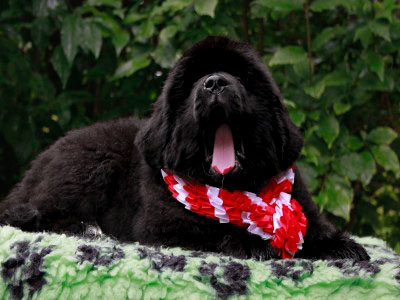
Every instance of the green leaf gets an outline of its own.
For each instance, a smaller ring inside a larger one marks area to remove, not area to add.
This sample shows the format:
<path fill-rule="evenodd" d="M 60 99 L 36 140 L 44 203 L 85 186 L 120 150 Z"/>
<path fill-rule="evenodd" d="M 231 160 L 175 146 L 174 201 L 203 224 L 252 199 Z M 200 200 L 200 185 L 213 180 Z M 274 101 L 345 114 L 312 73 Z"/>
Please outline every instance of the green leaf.
<path fill-rule="evenodd" d="M 195 10 L 198 15 L 207 15 L 211 17 L 214 17 L 215 13 L 215 9 L 217 5 L 218 1 L 219 0 L 195 0 L 194 2 L 195 6 Z"/>
<path fill-rule="evenodd" d="M 350 218 L 350 212 L 351 206 L 353 199 L 353 191 L 348 181 L 336 175 L 332 175 L 327 177 L 326 183 L 323 189 L 327 199 L 324 209 L 337 216 L 343 218 L 348 222 Z"/>
<path fill-rule="evenodd" d="M 319 126 L 317 125 L 313 125 L 315 126 L 312 126 L 306 129 L 305 133 L 304 137 L 305 135 L 305 139 L 307 139 L 311 137 L 314 133 L 314 132 L 318 132 L 319 128 Z"/>
<path fill-rule="evenodd" d="M 278 49 L 274 54 L 271 59 L 269 63 L 270 66 L 279 65 L 291 64 L 295 64 L 299 63 L 304 60 L 307 60 L 307 55 L 303 48 L 296 46 L 289 46 L 287 47 Z"/>
<path fill-rule="evenodd" d="M 335 103 L 334 103 L 333 107 L 336 115 L 340 115 L 345 113 L 351 109 L 351 104 L 347 103 L 337 102 Z"/>
<path fill-rule="evenodd" d="M 351 77 L 348 73 L 349 72 L 341 71 L 335 71 L 326 75 L 325 76 L 323 80 L 325 84 L 325 86 L 342 86 L 347 85 L 352 82 L 351 81 L 352 78 Z"/>
<path fill-rule="evenodd" d="M 384 65 L 384 61 L 383 57 L 373 52 L 370 52 L 368 53 L 367 62 L 371 70 L 372 71 L 376 73 L 381 81 L 385 80 L 384 79 L 384 70 L 385 72 Z"/>
<path fill-rule="evenodd" d="M 33 14 L 37 17 L 44 17 L 48 16 L 51 11 L 56 9 L 62 2 L 61 1 L 49 0 L 33 0 L 32 2 Z"/>
<path fill-rule="evenodd" d="M 362 148 L 364 144 L 363 143 L 358 137 L 354 136 L 349 136 L 346 141 L 346 144 L 349 149 L 353 151 L 356 151 Z"/>
<path fill-rule="evenodd" d="M 37 18 L 33 21 L 31 29 L 31 34 L 34 45 L 43 51 L 48 45 L 49 38 L 52 32 L 53 32 L 53 28 L 51 27 L 51 23 L 49 19 L 50 18 Z"/>
<path fill-rule="evenodd" d="M 162 29 L 159 35 L 159 39 L 162 44 L 164 44 L 168 43 L 171 38 L 175 35 L 178 30 L 177 26 L 173 25 L 171 25 Z"/>
<path fill-rule="evenodd" d="M 308 60 L 302 60 L 304 61 L 294 64 L 293 65 L 293 69 L 296 74 L 299 78 L 306 79 L 310 77 L 310 70 L 308 62 Z"/>
<path fill-rule="evenodd" d="M 383 81 L 374 79 L 375 75 L 373 76 L 368 76 L 368 75 L 360 81 L 360 85 L 362 84 L 366 91 L 374 91 L 387 92 L 391 92 L 395 89 L 396 85 L 395 77 L 394 79 L 393 76 L 386 76 L 385 80 Z M 368 96 L 367 100 L 370 100 L 371 95 L 366 95 Z M 360 103 L 364 103 L 366 102 L 362 102 Z"/>
<path fill-rule="evenodd" d="M 321 113 L 320 111 L 313 111 L 311 112 L 310 112 L 307 114 L 310 119 L 316 121 L 318 121 L 320 119 Z"/>
<path fill-rule="evenodd" d="M 84 22 L 83 25 L 82 30 L 82 34 L 81 45 L 82 47 L 91 51 L 97 60 L 99 56 L 102 44 L 102 36 L 101 31 L 97 24 L 90 22 Z"/>
<path fill-rule="evenodd" d="M 53 66 L 54 69 L 58 75 L 62 83 L 62 87 L 65 88 L 71 71 L 71 66 L 68 62 L 66 57 L 63 51 L 60 46 L 57 46 L 53 52 L 53 54 L 51 58 L 51 62 Z"/>
<path fill-rule="evenodd" d="M 131 75 L 137 71 L 143 68 L 144 68 L 150 64 L 150 58 L 146 56 L 137 56 L 139 57 L 135 57 L 128 61 L 124 62 L 118 66 L 118 67 L 113 76 L 113 80 L 118 79 L 123 77 L 127 77 Z"/>
<path fill-rule="evenodd" d="M 175 63 L 177 59 L 176 50 L 172 45 L 171 43 L 167 43 L 160 45 L 154 52 L 153 50 L 152 56 L 157 64 L 164 68 L 170 68 Z"/>
<path fill-rule="evenodd" d="M 298 10 L 303 10 L 303 0 L 267 0 L 269 1 L 262 0 L 258 0 L 253 2 L 252 5 L 256 4 L 266 8 L 283 11 L 288 12 Z"/>
<path fill-rule="evenodd" d="M 117 30 L 119 31 L 114 32 L 112 38 L 112 42 L 115 48 L 117 56 L 119 56 L 123 48 L 129 43 L 130 37 L 129 33 L 122 30 Z"/>
<path fill-rule="evenodd" d="M 306 117 L 305 113 L 301 111 L 297 110 L 290 112 L 290 117 L 294 123 L 298 126 L 302 126 L 300 125 L 305 121 Z"/>
<path fill-rule="evenodd" d="M 356 180 L 362 172 L 363 171 L 363 167 L 361 157 L 356 153 L 351 153 L 345 155 L 341 157 L 336 161 L 334 165 L 336 169 L 340 175 L 348 177 L 351 180 Z"/>
<path fill-rule="evenodd" d="M 346 1 L 342 0 L 317 0 L 313 1 L 310 7 L 311 10 L 316 12 L 320 12 L 326 10 L 331 10 L 335 9 L 338 5 L 342 5 L 345 4 Z"/>
<path fill-rule="evenodd" d="M 137 12 L 133 11 L 135 12 L 131 12 L 125 16 L 124 20 L 124 24 L 129 25 L 130 25 L 137 22 L 147 18 L 148 17 L 144 14 L 141 14 Z"/>
<path fill-rule="evenodd" d="M 376 35 L 381 37 L 387 41 L 391 41 L 389 27 L 388 25 L 375 21 L 373 21 L 368 24 L 371 31 Z"/>
<path fill-rule="evenodd" d="M 359 175 L 359 177 L 363 185 L 366 186 L 369 184 L 372 178 L 376 172 L 376 166 L 375 161 L 371 153 L 366 151 L 365 151 L 360 154 L 360 155 L 362 171 Z"/>
<path fill-rule="evenodd" d="M 319 206 L 321 211 L 324 211 L 325 209 L 326 204 L 330 201 L 329 200 L 327 193 L 324 191 L 320 191 L 318 194 L 313 196 L 312 198 L 315 203 Z"/>
<path fill-rule="evenodd" d="M 97 6 L 107 6 L 115 8 L 121 8 L 122 2 L 121 0 L 88 0 L 88 4 L 90 5 Z"/>
<path fill-rule="evenodd" d="M 44 75 L 40 75 L 39 73 L 34 73 L 32 77 L 32 84 L 31 82 L 32 90 L 32 94 L 35 94 L 43 100 L 48 102 L 53 101 L 56 94 L 56 91 L 54 86 L 52 82 L 48 77 Z"/>
<path fill-rule="evenodd" d="M 325 83 L 323 79 L 313 86 L 308 86 L 304 88 L 305 93 L 310 96 L 314 98 L 318 99 L 321 97 L 325 90 Z"/>
<path fill-rule="evenodd" d="M 145 42 L 151 37 L 152 37 L 155 31 L 155 26 L 152 20 L 148 19 L 149 20 L 145 21 L 141 24 L 139 32 L 137 37 L 139 38 L 139 41 L 144 42 Z"/>
<path fill-rule="evenodd" d="M 303 175 L 307 185 L 311 192 L 313 192 L 319 187 L 320 183 L 318 178 L 318 174 L 314 168 L 310 165 L 301 161 L 297 161 L 299 162 L 296 162 L 297 167 L 301 170 L 301 174 Z"/>
<path fill-rule="evenodd" d="M 318 132 L 317 132 L 320 137 L 322 137 L 328 146 L 328 148 L 331 148 L 333 143 L 338 136 L 340 131 L 339 124 L 336 118 L 332 116 L 328 116 L 328 117 L 323 118 L 320 124 Z"/>
<path fill-rule="evenodd" d="M 152 16 L 158 15 L 162 15 L 166 13 L 171 13 L 172 15 L 176 14 L 179 11 L 189 6 L 190 5 L 194 6 L 193 5 L 194 0 L 167 0 L 163 1 L 161 6 L 155 6 L 152 11 Z M 198 1 L 200 0 L 195 0 Z"/>
<path fill-rule="evenodd" d="M 103 34 L 107 34 L 111 36 L 116 32 L 120 31 L 121 29 L 119 22 L 110 14 L 102 13 L 95 9 L 95 11 L 93 21 L 94 21 L 99 24 L 103 28 L 108 29 L 103 31 Z"/>
<path fill-rule="evenodd" d="M 391 170 L 399 173 L 400 169 L 399 162 L 398 158 L 396 154 L 391 148 L 386 145 L 379 145 L 381 146 L 376 146 L 372 147 L 372 152 L 375 159 L 378 164 L 382 166 L 386 171 Z"/>
<path fill-rule="evenodd" d="M 73 61 L 77 53 L 78 47 L 80 41 L 81 27 L 81 17 L 74 15 L 68 15 L 64 20 L 62 25 L 61 32 L 61 43 L 64 53 L 70 65 Z"/>
<path fill-rule="evenodd" d="M 335 161 L 334 167 L 338 172 L 340 174 L 347 177 L 351 180 L 355 180 L 359 179 L 362 183 L 365 186 L 369 184 L 373 176 L 376 172 L 376 166 L 375 161 L 371 153 L 367 151 L 364 151 L 360 154 L 356 153 L 352 153 L 342 156 L 336 163 Z"/>
<path fill-rule="evenodd" d="M 360 40 L 362 45 L 364 49 L 367 49 L 372 39 L 372 33 L 368 26 L 364 26 L 359 28 L 355 31 L 354 40 L 355 41 L 356 41 Z"/>
<path fill-rule="evenodd" d="M 385 19 L 392 23 L 393 19 L 394 16 L 395 18 L 395 14 L 393 12 L 397 7 L 397 5 L 396 0 L 386 0 L 382 3 L 383 2 L 374 2 L 373 5 L 375 12 L 375 18 L 378 19 L 380 18 Z"/>
<path fill-rule="evenodd" d="M 320 151 L 315 147 L 311 145 L 306 145 L 303 149 L 303 153 L 307 161 L 312 163 L 316 166 L 320 165 L 319 164 L 319 159 L 321 155 Z"/>
<path fill-rule="evenodd" d="M 332 39 L 341 35 L 345 32 L 344 28 L 341 27 L 337 25 L 338 26 L 325 28 L 322 32 L 317 35 L 312 44 L 314 49 L 318 50 L 323 47 L 326 43 Z"/>
<path fill-rule="evenodd" d="M 392 143 L 398 136 L 397 132 L 392 129 L 393 128 L 387 127 L 379 127 L 374 129 L 369 133 L 367 138 L 368 140 L 377 144 L 384 144 L 388 145 Z"/>
<path fill-rule="evenodd" d="M 36 95 L 41 99 L 47 102 L 54 101 L 54 98 L 56 94 L 56 90 L 52 82 L 48 77 L 44 75 L 40 75 L 39 73 L 34 73 L 32 77 L 32 84 L 31 82 L 32 90 L 32 95 Z"/>
<path fill-rule="evenodd" d="M 286 107 L 295 108 L 296 108 L 296 104 L 292 101 L 288 99 L 284 98 L 283 101 Z"/>

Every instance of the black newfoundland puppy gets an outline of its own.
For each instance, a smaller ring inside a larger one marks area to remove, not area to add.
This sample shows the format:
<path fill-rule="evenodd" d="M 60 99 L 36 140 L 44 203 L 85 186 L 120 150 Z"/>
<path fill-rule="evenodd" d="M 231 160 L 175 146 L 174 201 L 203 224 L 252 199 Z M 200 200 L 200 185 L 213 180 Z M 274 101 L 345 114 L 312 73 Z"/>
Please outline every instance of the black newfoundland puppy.
<path fill-rule="evenodd" d="M 296 205 L 299 215 L 307 218 L 308 224 L 303 222 L 303 232 L 281 233 L 282 240 L 277 238 L 280 227 L 300 225 L 296 219 L 288 219 L 285 224 L 278 216 L 294 214 L 294 203 L 276 204 L 263 203 L 263 189 L 273 181 L 278 186 L 276 179 L 282 172 L 291 171 L 303 145 L 302 135 L 290 119 L 279 91 L 262 61 L 249 46 L 223 37 L 210 37 L 196 44 L 183 55 L 170 72 L 150 118 L 141 120 L 132 118 L 100 123 L 70 132 L 41 154 L 33 162 L 23 179 L 0 205 L 0 224 L 8 224 L 29 231 L 49 231 L 82 234 L 88 224 L 95 224 L 106 234 L 122 241 L 136 241 L 149 245 L 178 246 L 189 249 L 218 252 L 233 256 L 266 259 L 283 257 L 284 248 L 296 257 L 319 259 L 348 258 L 359 260 L 369 260 L 366 251 L 358 244 L 337 230 L 323 218 L 312 200 L 298 169 L 294 165 L 294 183 L 285 186 L 300 205 Z M 249 204 L 237 203 L 231 199 L 225 200 L 221 194 L 231 195 L 234 190 Z M 187 189 L 173 186 L 178 183 L 196 186 L 194 196 L 188 196 Z M 205 197 L 196 205 L 196 191 Z M 216 191 L 213 202 L 206 197 Z M 284 243 L 292 236 L 292 246 Z M 225 204 L 230 201 L 234 207 L 228 209 Z M 252 212 L 245 212 L 252 207 Z"/>

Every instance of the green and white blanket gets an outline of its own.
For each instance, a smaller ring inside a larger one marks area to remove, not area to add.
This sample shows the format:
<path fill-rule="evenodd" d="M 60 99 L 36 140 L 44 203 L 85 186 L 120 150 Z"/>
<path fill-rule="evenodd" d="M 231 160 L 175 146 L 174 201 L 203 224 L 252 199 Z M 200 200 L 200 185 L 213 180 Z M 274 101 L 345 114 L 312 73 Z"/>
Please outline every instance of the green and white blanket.
<path fill-rule="evenodd" d="M 110 239 L 91 240 L 46 233 L 27 233 L 11 227 L 0 227 L 0 299 L 173 299 L 262 299 L 270 297 L 276 299 L 400 299 L 400 256 L 387 247 L 383 241 L 373 238 L 357 238 L 358 242 L 364 245 L 371 257 L 371 261 L 358 263 L 348 260 L 324 261 L 296 260 L 275 260 L 267 261 L 241 260 L 210 253 L 195 252 L 174 248 L 165 249 L 148 247 L 138 244 L 122 244 Z"/>

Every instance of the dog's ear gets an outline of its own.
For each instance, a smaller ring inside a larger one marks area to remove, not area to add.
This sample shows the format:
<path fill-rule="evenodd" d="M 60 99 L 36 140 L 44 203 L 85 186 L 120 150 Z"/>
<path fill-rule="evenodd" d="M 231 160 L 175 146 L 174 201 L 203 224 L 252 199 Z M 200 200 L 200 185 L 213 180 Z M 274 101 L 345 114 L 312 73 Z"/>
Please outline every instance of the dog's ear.
<path fill-rule="evenodd" d="M 264 65 L 259 63 L 258 67 L 261 71 L 260 72 L 263 76 L 264 80 L 260 83 L 261 85 L 258 89 L 264 92 L 268 96 L 275 111 L 275 115 L 277 126 L 274 133 L 276 141 L 279 141 L 276 145 L 277 154 L 279 163 L 279 167 L 282 171 L 287 169 L 292 166 L 299 157 L 304 143 L 303 135 L 299 128 L 296 126 L 290 118 L 288 111 L 283 101 L 282 95 L 276 83 L 271 74 Z"/>
<path fill-rule="evenodd" d="M 273 114 L 275 118 L 276 126 L 272 134 L 275 141 L 276 153 L 280 170 L 282 171 L 287 169 L 292 166 L 299 157 L 304 143 L 303 135 L 299 128 L 296 126 L 290 118 L 287 108 L 284 104 L 282 95 L 278 87 L 271 74 L 262 63 L 258 62 L 257 61 L 259 73 L 258 78 L 262 78 L 265 80 L 253 80 L 257 85 L 256 90 L 260 91 L 262 96 L 260 97 L 268 98 L 274 112 Z M 254 70 L 253 73 L 257 74 Z"/>
<path fill-rule="evenodd" d="M 157 101 L 155 105 L 154 110 L 151 117 L 145 121 L 145 123 L 139 131 L 135 139 L 135 143 L 141 153 L 146 161 L 151 167 L 156 168 L 160 168 L 164 167 L 163 157 L 163 153 L 166 146 L 168 142 L 170 135 L 170 128 L 168 124 L 168 117 L 166 114 L 166 110 L 164 110 L 159 106 L 162 106 L 164 101 Z"/>
<path fill-rule="evenodd" d="M 154 168 L 163 168 L 167 165 L 176 160 L 173 153 L 167 149 L 171 146 L 173 137 L 173 128 L 176 121 L 175 114 L 179 102 L 186 98 L 190 92 L 192 82 L 189 84 L 184 71 L 188 66 L 188 62 L 186 57 L 182 57 L 169 72 L 160 95 L 154 104 L 151 116 L 142 127 L 136 136 L 135 143 L 149 165 Z"/>

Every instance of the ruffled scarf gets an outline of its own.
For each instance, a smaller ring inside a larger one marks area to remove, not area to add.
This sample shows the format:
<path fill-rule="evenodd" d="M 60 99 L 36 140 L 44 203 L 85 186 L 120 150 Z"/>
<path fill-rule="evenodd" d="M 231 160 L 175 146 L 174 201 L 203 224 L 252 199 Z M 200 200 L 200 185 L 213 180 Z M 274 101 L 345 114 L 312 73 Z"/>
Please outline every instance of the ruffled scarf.
<path fill-rule="evenodd" d="M 161 170 L 162 175 L 173 197 L 180 202 L 185 205 L 185 208 L 203 216 L 217 220 L 221 223 L 231 223 L 238 226 L 247 227 L 247 231 L 251 233 L 259 236 L 265 240 L 271 240 L 271 244 L 279 255 L 283 258 L 293 258 L 296 252 L 302 248 L 307 227 L 307 219 L 302 211 L 300 204 L 291 196 L 294 179 L 293 167 L 289 169 L 271 180 L 261 191 L 259 195 L 250 192 L 242 191 L 235 191 L 231 192 L 224 189 L 185 181 L 181 178 L 169 171 L 164 169 Z"/>

